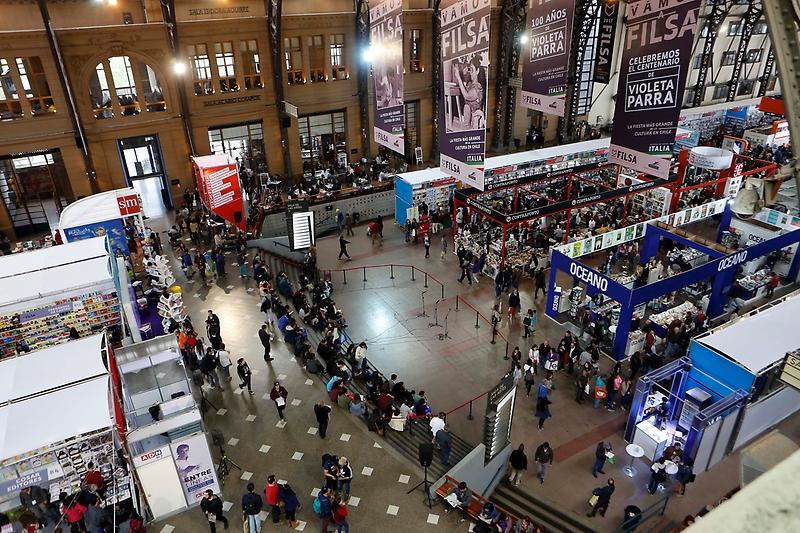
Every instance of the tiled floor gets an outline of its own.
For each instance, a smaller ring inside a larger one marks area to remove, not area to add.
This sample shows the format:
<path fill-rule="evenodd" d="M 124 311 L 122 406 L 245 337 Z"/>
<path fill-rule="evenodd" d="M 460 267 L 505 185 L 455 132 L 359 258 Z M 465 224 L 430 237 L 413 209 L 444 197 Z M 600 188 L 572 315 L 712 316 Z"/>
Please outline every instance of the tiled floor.
<path fill-rule="evenodd" d="M 308 522 L 310 530 L 317 530 L 319 522 L 311 510 L 311 491 L 321 485 L 320 456 L 327 452 L 348 456 L 355 473 L 350 524 L 357 531 L 373 531 L 402 524 L 403 530 L 468 530 L 452 516 L 424 510 L 421 491 L 407 496 L 408 485 L 418 482 L 416 471 L 343 410 L 334 410 L 327 440 L 318 438 L 312 407 L 315 401 L 326 398 L 322 385 L 305 374 L 279 340 L 273 344 L 274 362 L 266 366 L 256 334 L 262 319 L 251 279 L 242 283 L 231 267 L 227 278 L 206 288 L 195 282 L 189 290 L 197 297 L 184 300 L 197 321 L 211 308 L 221 317 L 223 338 L 234 357 L 244 356 L 254 370 L 254 396 L 215 391 L 208 394 L 219 410 L 206 416 L 207 427 L 220 430 L 237 444 L 229 450 L 229 457 L 253 473 L 252 480 L 261 491 L 267 476 L 272 473 L 291 482 L 305 507 L 298 516 Z M 510 365 L 502 356 L 517 345 L 526 353 L 528 344 L 520 337 L 520 322 L 502 321 L 496 343 L 491 345 L 491 327 L 473 311 L 488 315 L 494 302 L 494 284 L 484 277 L 474 286 L 457 284 L 456 258 L 450 253 L 443 262 L 435 253 L 426 261 L 423 247 L 404 244 L 401 233 L 387 222 L 384 245 L 373 247 L 358 229 L 349 248 L 353 262 L 337 262 L 338 246 L 335 237 L 318 240 L 319 267 L 332 270 L 336 301 L 348 318 L 348 334 L 356 341 L 367 339 L 369 359 L 387 375 L 395 371 L 408 388 L 424 389 L 435 410 L 449 410 L 464 404 L 447 418 L 454 432 L 476 444 L 480 439 L 485 400 L 482 396 L 472 404 L 473 421 L 468 420 L 469 401 L 492 388 Z M 551 418 L 541 433 L 536 431 L 532 399 L 519 394 L 512 434 L 515 443 L 523 442 L 530 457 L 544 439 L 554 446 L 556 461 L 543 486 L 528 472 L 521 486 L 583 519 L 591 489 L 601 483 L 590 475 L 594 447 L 599 440 L 609 440 L 620 455 L 616 465 L 607 465 L 606 473 L 618 479 L 617 491 L 606 519 L 592 518 L 592 527 L 609 532 L 620 523 L 623 506 L 632 503 L 644 508 L 656 499 L 643 491 L 647 473 L 644 464 L 634 481 L 622 475 L 621 467 L 625 465 L 621 430 L 625 421 L 624 412 L 609 412 L 574 403 L 571 376 L 556 375 Z M 729 458 L 687 490 L 687 497 L 671 502 L 666 514 L 678 521 L 736 485 L 737 457 Z M 544 299 L 533 300 L 529 281 L 520 288 L 523 309 L 536 306 L 540 318 L 534 340 L 556 344 L 564 329 L 544 316 Z M 285 424 L 279 421 L 272 402 L 262 397 L 276 378 L 290 391 Z M 200 531 L 206 527 L 199 509 L 163 521 L 181 531 Z M 245 483 L 236 474 L 227 482 L 222 499 L 233 502 L 233 528 L 239 527 L 239 502 Z M 785 434 L 800 442 L 798 416 L 780 425 Z M 412 282 L 410 267 L 362 268 L 368 265 L 390 265 L 415 265 L 429 273 L 428 281 L 418 270 Z M 446 320 L 448 338 L 440 340 Z M 421 316 L 423 291 L 426 316 Z"/>

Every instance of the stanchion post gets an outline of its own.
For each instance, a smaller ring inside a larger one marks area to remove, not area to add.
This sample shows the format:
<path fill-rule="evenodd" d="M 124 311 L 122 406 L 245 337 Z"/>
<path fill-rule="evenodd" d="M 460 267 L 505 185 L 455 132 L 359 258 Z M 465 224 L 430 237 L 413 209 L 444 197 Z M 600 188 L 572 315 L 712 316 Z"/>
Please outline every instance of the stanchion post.
<path fill-rule="evenodd" d="M 394 279 L 393 270 L 393 264 L 390 264 L 390 279 Z"/>
<path fill-rule="evenodd" d="M 363 269 L 363 281 L 365 282 L 367 281 L 366 272 L 366 266 L 364 266 Z"/>
<path fill-rule="evenodd" d="M 456 312 L 460 311 L 459 310 L 459 297 L 457 294 L 456 298 L 455 307 Z"/>
<path fill-rule="evenodd" d="M 445 285 L 441 284 L 441 299 L 444 300 L 445 298 L 445 291 L 444 286 Z"/>
<path fill-rule="evenodd" d="M 508 360 L 509 358 L 508 352 L 509 344 L 507 340 L 506 342 L 505 351 L 504 360 Z"/>
<path fill-rule="evenodd" d="M 342 270 L 343 276 L 343 284 L 345 285 L 347 284 L 346 275 L 346 270 Z"/>
<path fill-rule="evenodd" d="M 411 280 L 414 281 L 415 281 L 415 267 L 413 266 L 411 266 Z"/>
<path fill-rule="evenodd" d="M 497 331 L 496 324 L 493 324 L 492 327 L 492 340 L 491 338 L 490 344 L 496 344 L 496 342 L 495 340 Z"/>
<path fill-rule="evenodd" d="M 424 287 L 427 288 L 428 286 L 428 275 L 426 271 L 424 274 Z"/>
<path fill-rule="evenodd" d="M 475 326 L 474 326 L 477 330 L 479 327 L 479 314 L 477 310 L 476 311 L 476 317 Z"/>
<path fill-rule="evenodd" d="M 470 399 L 469 406 L 468 420 L 473 420 L 473 415 L 472 413 L 473 401 L 471 400 Z"/>

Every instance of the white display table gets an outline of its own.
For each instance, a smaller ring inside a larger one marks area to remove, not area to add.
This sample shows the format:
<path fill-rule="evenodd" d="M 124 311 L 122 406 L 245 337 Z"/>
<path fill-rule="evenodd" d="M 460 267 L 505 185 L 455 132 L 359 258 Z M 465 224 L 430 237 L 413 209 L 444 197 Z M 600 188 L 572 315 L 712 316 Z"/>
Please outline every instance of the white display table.
<path fill-rule="evenodd" d="M 652 461 L 655 461 L 662 456 L 669 437 L 667 433 L 657 428 L 651 423 L 645 420 L 637 424 L 634 436 L 634 444 L 641 446 L 644 451 L 644 456 Z"/>

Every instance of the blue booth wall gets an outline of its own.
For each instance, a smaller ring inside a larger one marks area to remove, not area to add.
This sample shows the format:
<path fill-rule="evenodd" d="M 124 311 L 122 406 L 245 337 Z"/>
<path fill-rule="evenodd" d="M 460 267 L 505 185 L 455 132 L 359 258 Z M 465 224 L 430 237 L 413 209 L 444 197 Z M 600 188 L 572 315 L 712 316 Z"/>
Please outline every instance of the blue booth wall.
<path fill-rule="evenodd" d="M 718 401 L 727 396 L 733 391 L 738 389 L 749 393 L 755 380 L 755 375 L 748 370 L 708 347 L 693 339 L 690 344 L 689 355 L 693 365 L 688 375 L 683 393 L 687 390 L 697 386 L 711 394 L 714 402 Z"/>
<path fill-rule="evenodd" d="M 396 223 L 402 226 L 407 222 L 407 209 L 412 207 L 413 193 L 413 186 L 401 178 L 396 176 L 395 181 L 395 219 Z"/>

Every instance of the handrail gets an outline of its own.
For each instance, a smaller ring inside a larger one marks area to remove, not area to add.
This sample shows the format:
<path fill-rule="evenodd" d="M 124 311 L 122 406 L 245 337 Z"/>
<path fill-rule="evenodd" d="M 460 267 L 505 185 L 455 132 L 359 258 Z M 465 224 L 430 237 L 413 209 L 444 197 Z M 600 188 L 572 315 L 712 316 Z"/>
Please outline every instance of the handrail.
<path fill-rule="evenodd" d="M 486 391 L 475 397 L 460 404 L 454 408 L 444 412 L 448 415 L 451 413 L 458 410 L 463 407 L 488 394 L 491 391 Z"/>
<path fill-rule="evenodd" d="M 638 514 L 632 517 L 624 519 L 620 525 L 614 529 L 612 533 L 626 533 L 634 529 L 639 527 L 642 523 L 656 515 L 663 516 L 665 512 L 670 496 L 666 495 L 654 503 L 643 510 Z"/>

